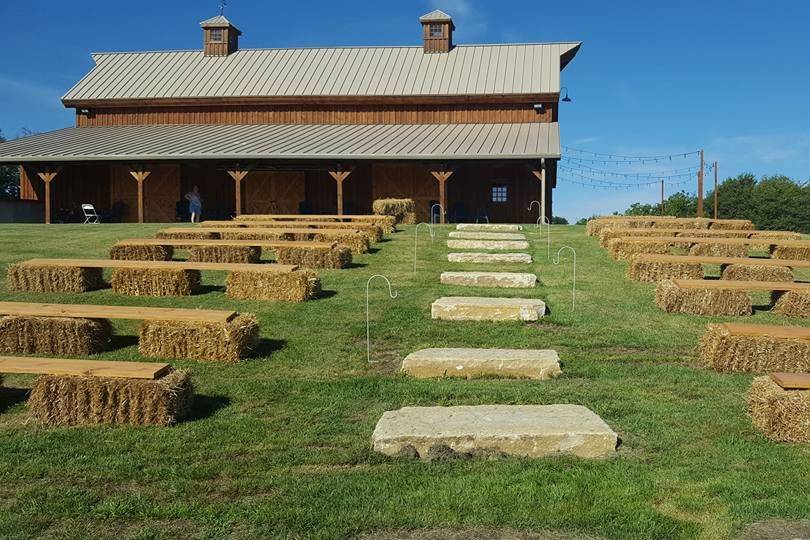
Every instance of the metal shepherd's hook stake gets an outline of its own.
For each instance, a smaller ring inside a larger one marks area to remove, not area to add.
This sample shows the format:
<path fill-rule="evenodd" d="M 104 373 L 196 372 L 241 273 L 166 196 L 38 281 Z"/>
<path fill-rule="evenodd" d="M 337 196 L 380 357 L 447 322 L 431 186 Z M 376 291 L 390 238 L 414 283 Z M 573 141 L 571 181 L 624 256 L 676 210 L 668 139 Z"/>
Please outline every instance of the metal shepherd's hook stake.
<path fill-rule="evenodd" d="M 573 256 L 573 269 L 572 302 L 572 310 L 575 310 L 576 302 L 576 251 L 569 246 L 562 246 L 558 251 L 555 257 L 554 264 L 556 265 L 560 264 L 560 257 L 561 253 L 565 250 L 570 250 Z"/>
<path fill-rule="evenodd" d="M 434 208 L 438 206 L 442 215 L 446 216 L 446 212 L 443 206 L 439 203 L 434 203 L 430 208 L 430 224 L 435 224 L 435 219 Z"/>
<path fill-rule="evenodd" d="M 532 201 L 531 201 L 527 209 L 530 213 L 531 212 L 532 206 L 537 203 L 538 208 L 538 212 L 542 212 L 541 204 L 538 200 L 534 200 Z M 540 227 L 539 222 L 536 226 Z M 540 221 L 538 217 L 538 222 Z"/>
<path fill-rule="evenodd" d="M 419 228 L 422 224 L 428 227 L 431 240 L 432 243 L 434 239 L 434 231 L 432 225 L 428 223 L 422 222 L 417 224 L 414 230 L 414 255 L 413 272 L 416 273 L 417 261 L 417 252 L 418 234 Z"/>
<path fill-rule="evenodd" d="M 550 238 L 550 222 L 546 216 L 540 216 L 535 224 L 542 229 L 541 224 L 546 224 L 547 228 L 546 227 L 547 245 L 547 259 L 551 261 L 550 252 L 550 247 L 551 243 Z"/>
<path fill-rule="evenodd" d="M 369 311 L 369 290 L 371 282 L 376 278 L 384 279 L 387 284 L 390 298 L 395 299 L 398 293 L 392 290 L 391 284 L 389 280 L 386 276 L 377 274 L 370 277 L 367 282 L 366 289 L 366 322 L 367 344 L 367 362 L 371 364 L 370 355 L 370 334 Z"/>

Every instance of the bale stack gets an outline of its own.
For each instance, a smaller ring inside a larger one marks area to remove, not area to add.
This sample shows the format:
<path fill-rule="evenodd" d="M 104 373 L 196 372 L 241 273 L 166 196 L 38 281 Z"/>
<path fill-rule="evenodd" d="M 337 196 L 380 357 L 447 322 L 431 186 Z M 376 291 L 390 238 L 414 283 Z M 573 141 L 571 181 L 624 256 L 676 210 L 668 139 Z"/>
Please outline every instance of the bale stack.
<path fill-rule="evenodd" d="M 375 214 L 395 217 L 395 224 L 414 224 L 416 221 L 415 206 L 413 199 L 407 198 L 400 199 L 390 198 L 373 200 L 372 209 Z"/>
<path fill-rule="evenodd" d="M 16 291 L 41 292 L 59 292 L 72 293 L 85 292 L 100 289 L 105 286 L 101 268 L 82 268 L 69 266 L 12 264 L 8 266 L 8 289 Z"/>
<path fill-rule="evenodd" d="M 172 260 L 174 253 L 173 246 L 157 245 L 147 245 L 130 244 L 126 245 L 115 245 L 110 248 L 110 259 L 117 260 L 142 260 L 165 261 Z"/>
<path fill-rule="evenodd" d="M 669 254 L 671 249 L 669 243 L 651 241 L 633 238 L 614 238 L 608 242 L 608 249 L 611 256 L 614 260 L 628 260 L 639 254 Z"/>
<path fill-rule="evenodd" d="M 723 219 L 719 220 L 711 220 L 709 227 L 710 229 L 727 230 L 752 230 L 755 228 L 753 223 L 749 220 L 739 219 Z"/>
<path fill-rule="evenodd" d="M 251 354 L 258 345 L 260 328 L 255 316 L 248 314 L 241 314 L 225 323 L 167 321 L 144 320 L 140 330 L 139 351 L 145 357 L 160 358 L 189 359 L 228 362 L 235 362 Z"/>
<path fill-rule="evenodd" d="M 159 231 L 156 235 L 156 239 L 178 239 L 201 240 L 213 240 L 221 238 L 218 232 L 190 229 L 186 231 Z"/>
<path fill-rule="evenodd" d="M 6 316 L 0 318 L 0 352 L 4 354 L 20 354 L 69 355 L 76 356 L 98 354 L 106 349 L 112 335 L 112 328 L 108 320 L 102 319 L 92 319 L 52 317 Z"/>
<path fill-rule="evenodd" d="M 599 242 L 601 247 L 608 248 L 610 240 L 615 238 L 634 237 L 665 237 L 671 235 L 669 231 L 665 230 L 649 228 L 650 229 L 637 229 L 615 228 L 603 228 L 599 234 Z"/>
<path fill-rule="evenodd" d="M 773 306 L 771 310 L 773 313 L 785 316 L 806 318 L 810 317 L 810 292 L 800 291 L 788 291 L 784 292 L 774 291 L 772 296 Z"/>
<path fill-rule="evenodd" d="M 347 247 L 340 245 L 329 247 L 316 247 L 286 246 L 275 249 L 276 257 L 276 261 L 280 264 L 285 264 L 296 265 L 309 268 L 320 268 L 339 269 L 346 268 L 352 261 L 352 256 L 351 251 Z"/>
<path fill-rule="evenodd" d="M 113 291 L 119 294 L 134 296 L 186 296 L 199 292 L 201 285 L 201 276 L 198 270 L 175 269 L 169 268 L 118 268 L 113 271 L 111 278 L 111 284 Z"/>
<path fill-rule="evenodd" d="M 777 371 L 795 373 L 810 372 L 810 340 L 796 338 L 774 337 L 767 335 L 735 335 L 723 324 L 709 324 L 707 331 L 700 339 L 699 349 L 701 364 L 718 372 L 740 372 L 763 373 Z"/>
<path fill-rule="evenodd" d="M 768 376 L 762 376 L 754 379 L 747 395 L 747 406 L 754 425 L 768 438 L 780 442 L 810 442 L 810 390 L 788 390 L 783 388 Z"/>
<path fill-rule="evenodd" d="M 586 225 L 586 234 L 590 236 L 596 236 L 603 230 L 609 228 L 651 228 L 656 220 L 665 220 L 676 219 L 671 216 L 607 216 L 589 219 Z"/>
<path fill-rule="evenodd" d="M 771 251 L 771 257 L 776 259 L 799 260 L 810 260 L 810 243 L 806 244 L 778 244 L 774 245 Z"/>
<path fill-rule="evenodd" d="M 169 426 L 186 417 L 191 409 L 194 393 L 191 377 L 186 371 L 172 371 L 157 380 L 44 375 L 38 378 L 31 391 L 28 406 L 34 417 L 48 426 L 64 426 L 90 424 L 120 424 Z"/>
<path fill-rule="evenodd" d="M 187 249 L 189 254 L 188 261 L 193 262 L 234 263 L 249 263 L 254 264 L 259 262 L 261 258 L 261 248 L 254 246 L 221 246 L 214 245 L 210 246 L 192 246 Z"/>
<path fill-rule="evenodd" d="M 650 282 L 656 282 L 667 279 L 703 279 L 704 275 L 702 265 L 698 263 L 689 263 L 664 261 L 646 260 L 642 257 L 634 257 L 628 269 L 628 278 L 635 281 Z"/>
<path fill-rule="evenodd" d="M 751 315 L 753 310 L 751 300 L 746 291 L 719 289 L 693 289 L 681 288 L 672 280 L 664 280 L 659 282 L 656 288 L 656 303 L 658 307 L 669 313 L 684 313 L 709 316 L 732 316 Z"/>
<path fill-rule="evenodd" d="M 316 298 L 321 293 L 321 284 L 320 279 L 316 273 L 308 270 L 298 270 L 290 272 L 281 272 L 249 271 L 234 271 L 229 273 L 226 281 L 227 293 L 229 297 L 239 299 L 300 302 Z"/>
<path fill-rule="evenodd" d="M 653 224 L 653 228 L 664 229 L 709 229 L 709 223 L 707 220 L 698 218 L 675 218 L 673 219 L 655 221 Z"/>
<path fill-rule="evenodd" d="M 720 278 L 725 280 L 748 281 L 771 281 L 790 282 L 794 281 L 794 277 L 792 269 L 787 267 L 741 264 L 729 264 L 727 265 L 721 265 L 722 274 Z"/>
<path fill-rule="evenodd" d="M 754 232 L 749 232 L 749 239 L 759 239 L 768 240 L 769 242 L 762 244 L 752 244 L 751 249 L 758 251 L 770 251 L 772 246 L 771 241 L 776 240 L 802 240 L 802 235 L 799 233 L 784 231 L 758 231 Z"/>
<path fill-rule="evenodd" d="M 693 245 L 689 251 L 689 255 L 700 256 L 728 257 L 743 258 L 748 257 L 748 245 L 737 245 L 720 243 L 706 242 L 701 242 Z"/>

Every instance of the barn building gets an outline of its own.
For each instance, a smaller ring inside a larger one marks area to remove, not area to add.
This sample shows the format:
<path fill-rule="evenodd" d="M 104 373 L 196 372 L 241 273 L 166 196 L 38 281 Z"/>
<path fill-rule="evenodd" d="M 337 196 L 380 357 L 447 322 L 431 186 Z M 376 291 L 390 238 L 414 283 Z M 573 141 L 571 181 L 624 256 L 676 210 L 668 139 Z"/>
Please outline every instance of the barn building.
<path fill-rule="evenodd" d="M 21 165 L 21 199 L 44 202 L 47 223 L 87 202 L 123 221 L 169 222 L 184 218 L 183 195 L 197 185 L 203 197 L 205 219 L 225 218 L 240 213 L 370 213 L 373 199 L 390 197 L 415 199 L 420 220 L 427 220 L 431 211 L 450 221 L 528 222 L 536 219 L 538 209 L 526 210 L 530 200 L 545 200 L 545 213 L 550 219 L 560 148 L 558 119 L 561 71 L 580 49 L 580 42 L 523 44 L 455 45 L 453 18 L 438 9 L 421 17 L 422 46 L 240 49 L 241 31 L 223 15 L 202 22 L 202 48 L 186 51 L 93 53 L 94 67 L 61 98 L 65 107 L 75 109 L 75 126 L 0 144 L 0 162 Z"/>

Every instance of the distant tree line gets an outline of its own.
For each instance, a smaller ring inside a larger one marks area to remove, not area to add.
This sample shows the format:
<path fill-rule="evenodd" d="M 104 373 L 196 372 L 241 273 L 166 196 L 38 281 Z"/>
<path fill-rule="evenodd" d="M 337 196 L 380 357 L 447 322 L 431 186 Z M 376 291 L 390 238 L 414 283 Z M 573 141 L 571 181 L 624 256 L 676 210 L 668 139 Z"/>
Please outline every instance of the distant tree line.
<path fill-rule="evenodd" d="M 19 172 L 18 167 L 7 165 L 0 165 L 0 199 L 8 200 L 19 198 Z M 1 131 L 0 132 L 0 143 L 5 142 L 6 140 Z"/>

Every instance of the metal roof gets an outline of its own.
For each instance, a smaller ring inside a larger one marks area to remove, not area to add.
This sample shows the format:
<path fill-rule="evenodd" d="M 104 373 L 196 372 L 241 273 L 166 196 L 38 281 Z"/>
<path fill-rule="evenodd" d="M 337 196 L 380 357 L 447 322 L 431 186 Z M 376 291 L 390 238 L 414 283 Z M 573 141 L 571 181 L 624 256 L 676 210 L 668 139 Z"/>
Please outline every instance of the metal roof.
<path fill-rule="evenodd" d="M 580 42 L 541 44 L 470 45 L 455 47 L 445 54 L 425 54 L 422 47 L 371 47 L 280 49 L 243 49 L 223 57 L 205 57 L 202 50 L 93 54 L 96 66 L 62 97 L 66 104 L 96 100 L 272 97 L 407 96 L 428 96 L 560 93 L 560 69 L 577 53 Z"/>
<path fill-rule="evenodd" d="M 420 22 L 444 22 L 451 21 L 452 17 L 446 13 L 438 9 L 424 15 L 419 18 Z"/>
<path fill-rule="evenodd" d="M 230 26 L 234 25 L 223 15 L 218 15 L 216 16 L 205 20 L 200 23 L 200 27 L 213 27 Z"/>
<path fill-rule="evenodd" d="M 0 144 L 0 162 L 11 163 L 38 162 L 161 160 L 194 159 L 254 160 L 259 159 L 294 159 L 457 160 L 560 158 L 558 123 L 523 123 L 518 124 L 302 125 L 291 124 L 235 125 L 135 125 L 92 127 L 74 127 L 17 139 Z"/>

